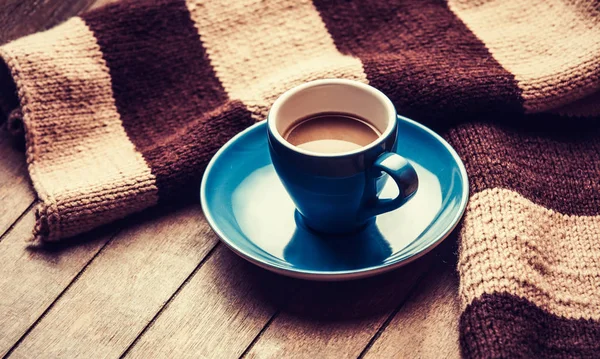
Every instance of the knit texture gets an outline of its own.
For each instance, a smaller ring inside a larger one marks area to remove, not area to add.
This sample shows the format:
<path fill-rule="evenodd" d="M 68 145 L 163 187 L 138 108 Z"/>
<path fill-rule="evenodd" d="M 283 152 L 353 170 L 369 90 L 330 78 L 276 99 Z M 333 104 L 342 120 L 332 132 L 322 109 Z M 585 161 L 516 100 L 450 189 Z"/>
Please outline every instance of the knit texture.
<path fill-rule="evenodd" d="M 459 292 L 463 308 L 460 329 L 464 357 L 595 357 L 600 351 L 600 68 L 600 3 L 596 1 L 556 0 L 422 0 L 416 1 L 260 0 L 125 0 L 74 18 L 46 32 L 31 35 L 0 47 L 0 109 L 12 132 L 25 132 L 29 173 L 39 199 L 35 237 L 44 241 L 58 241 L 164 202 L 195 196 L 204 169 L 211 156 L 230 138 L 253 123 L 264 119 L 272 102 L 285 90 L 310 80 L 322 78 L 347 78 L 369 83 L 389 95 L 400 113 L 435 128 L 454 146 L 465 163 L 471 184 L 470 202 L 460 227 Z"/>

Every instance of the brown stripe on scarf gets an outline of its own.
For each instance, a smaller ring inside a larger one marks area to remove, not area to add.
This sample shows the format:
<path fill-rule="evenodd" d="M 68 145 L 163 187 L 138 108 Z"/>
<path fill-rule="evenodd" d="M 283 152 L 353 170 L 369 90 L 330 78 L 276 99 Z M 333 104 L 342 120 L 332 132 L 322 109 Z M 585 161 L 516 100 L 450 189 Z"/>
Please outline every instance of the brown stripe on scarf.
<path fill-rule="evenodd" d="M 149 6 L 144 2 L 124 1 L 85 15 L 84 19 L 94 33 L 109 67 L 116 104 L 128 135 L 149 164 L 156 178 L 161 200 L 168 200 L 181 193 L 189 193 L 199 185 L 202 171 L 213 153 L 231 137 L 252 123 L 249 112 L 240 103 L 231 103 L 215 74 L 184 1 L 159 0 Z M 130 52 L 135 45 L 135 52 Z"/>
<path fill-rule="evenodd" d="M 74 18 L 47 32 L 27 37 L 2 47 L 0 54 L 10 69 L 18 89 L 24 122 L 27 129 L 27 155 L 31 179 L 41 202 L 38 207 L 37 235 L 42 239 L 53 240 L 83 232 L 102 224 L 110 222 L 155 204 L 157 200 L 157 190 L 154 177 L 144 160 L 128 139 L 123 127 L 113 99 L 108 69 L 92 33 L 80 18 Z"/>
<path fill-rule="evenodd" d="M 512 75 L 502 68 L 491 56 L 485 47 L 446 6 L 442 1 L 431 0 L 411 2 L 396 2 L 387 0 L 349 3 L 342 0 L 315 0 L 315 4 L 341 53 L 355 55 L 361 59 L 370 84 L 380 89 L 388 95 L 396 105 L 399 113 L 414 117 L 421 122 L 432 116 L 448 117 L 456 113 L 468 113 L 489 111 L 512 112 L 522 112 L 520 92 Z"/>
<path fill-rule="evenodd" d="M 295 86 L 311 80 L 323 78 L 347 78 L 367 82 L 360 60 L 340 53 L 336 48 L 322 20 L 310 0 L 279 0 L 266 3 L 260 0 L 242 0 L 231 2 L 187 0 L 188 7 L 217 74 L 230 98 L 240 100 L 250 108 L 256 120 L 264 120 L 271 104 L 282 92 Z"/>
<path fill-rule="evenodd" d="M 586 319 L 569 319 L 551 314 L 541 309 L 527 300 L 505 293 L 485 294 L 468 305 L 461 317 L 460 324 L 460 337 L 463 356 L 467 358 L 514 358 L 518 357 L 533 358 L 588 358 L 597 357 L 600 350 L 600 322 Z"/>
<path fill-rule="evenodd" d="M 568 104 L 553 111 L 553 112 L 564 116 L 579 117 L 600 117 L 600 90 L 592 94 L 572 103 Z"/>
<path fill-rule="evenodd" d="M 597 177 L 600 172 L 600 126 L 597 119 L 580 119 L 578 125 L 567 129 L 563 126 L 565 118 L 554 115 L 541 115 L 534 118 L 530 116 L 510 118 L 511 125 L 506 124 L 509 119 L 461 124 L 444 135 L 463 159 L 468 173 L 472 194 L 491 188 L 504 188 L 513 190 L 535 203 L 564 214 L 585 215 L 600 215 L 600 182 Z"/>
<path fill-rule="evenodd" d="M 600 53 L 600 7 L 596 1 L 535 0 L 531 1 L 511 0 L 468 1 L 462 0 L 449 0 L 450 7 L 486 45 L 496 60 L 516 77 L 525 99 L 524 107 L 531 112 L 538 112 L 553 109 L 593 93 L 600 88 L 600 63 L 597 58 Z"/>
<path fill-rule="evenodd" d="M 485 293 L 505 292 L 525 299 L 550 313 L 568 318 L 586 318 L 600 320 L 600 276 L 600 248 L 597 243 L 600 236 L 600 216 L 578 216 L 561 214 L 533 203 L 514 191 L 503 189 L 487 189 L 472 196 L 468 205 L 460 235 L 460 250 L 458 267 L 461 278 L 459 291 L 463 305 L 468 304 Z"/>

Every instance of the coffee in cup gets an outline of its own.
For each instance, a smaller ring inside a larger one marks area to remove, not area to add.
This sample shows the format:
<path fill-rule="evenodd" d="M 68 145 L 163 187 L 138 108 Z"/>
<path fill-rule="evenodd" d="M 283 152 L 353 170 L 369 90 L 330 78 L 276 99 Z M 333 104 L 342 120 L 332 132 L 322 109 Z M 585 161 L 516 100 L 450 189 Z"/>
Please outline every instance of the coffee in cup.
<path fill-rule="evenodd" d="M 365 146 L 375 141 L 381 135 L 378 130 L 368 123 L 368 121 L 351 114 L 336 112 L 322 113 L 309 116 L 303 119 L 299 119 L 296 124 L 287 131 L 283 136 L 287 141 L 295 146 L 309 151 L 323 153 L 342 153 L 355 150 Z"/>

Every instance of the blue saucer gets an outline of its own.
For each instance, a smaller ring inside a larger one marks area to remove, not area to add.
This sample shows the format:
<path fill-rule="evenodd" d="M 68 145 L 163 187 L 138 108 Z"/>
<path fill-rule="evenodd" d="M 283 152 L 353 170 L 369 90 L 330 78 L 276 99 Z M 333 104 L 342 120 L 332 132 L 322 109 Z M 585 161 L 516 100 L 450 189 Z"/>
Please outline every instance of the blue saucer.
<path fill-rule="evenodd" d="M 411 262 L 434 248 L 455 228 L 465 209 L 468 197 L 468 182 L 463 163 L 450 145 L 430 129 L 407 118 L 399 117 L 398 153 L 408 159 L 416 170 L 419 177 L 419 189 L 413 198 L 399 209 L 379 216 L 360 233 L 341 236 L 319 235 L 306 228 L 273 168 L 268 150 L 266 122 L 256 124 L 236 136 L 218 151 L 207 167 L 201 186 L 201 203 L 208 222 L 224 243 L 242 257 L 264 268 L 284 275 L 315 280 L 344 280 L 370 276 L 388 271 Z M 381 197 L 395 197 L 398 189 L 390 179 L 385 186 Z"/>

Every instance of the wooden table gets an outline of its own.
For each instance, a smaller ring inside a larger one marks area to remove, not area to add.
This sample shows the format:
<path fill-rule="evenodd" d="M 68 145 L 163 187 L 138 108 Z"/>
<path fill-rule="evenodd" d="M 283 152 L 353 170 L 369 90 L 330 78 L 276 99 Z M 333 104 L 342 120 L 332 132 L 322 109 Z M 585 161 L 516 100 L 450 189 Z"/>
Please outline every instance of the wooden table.
<path fill-rule="evenodd" d="M 154 209 L 53 247 L 28 244 L 33 226 L 35 197 L 29 182 L 21 143 L 2 130 L 0 134 L 0 354 L 10 357 L 53 358 L 139 357 L 282 358 L 438 358 L 459 356 L 458 333 L 459 308 L 455 267 L 456 240 L 451 237 L 435 250 L 414 263 L 388 274 L 365 280 L 336 283 L 317 283 L 285 278 L 260 269 L 239 258 L 218 241 L 204 219 L 200 205 Z M 5 0 L 0 6 L 0 43 L 46 28 L 92 6 L 111 1 L 75 0 Z"/>

